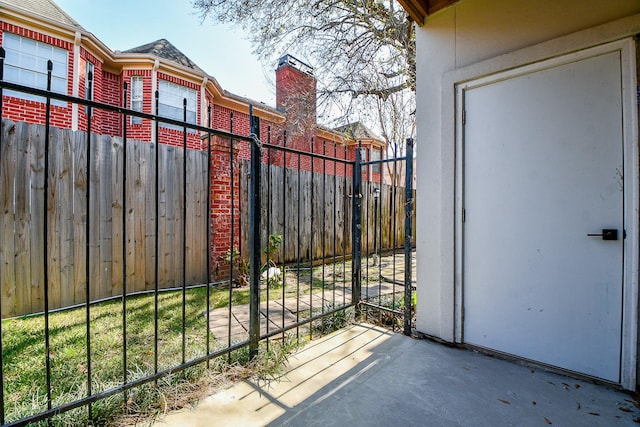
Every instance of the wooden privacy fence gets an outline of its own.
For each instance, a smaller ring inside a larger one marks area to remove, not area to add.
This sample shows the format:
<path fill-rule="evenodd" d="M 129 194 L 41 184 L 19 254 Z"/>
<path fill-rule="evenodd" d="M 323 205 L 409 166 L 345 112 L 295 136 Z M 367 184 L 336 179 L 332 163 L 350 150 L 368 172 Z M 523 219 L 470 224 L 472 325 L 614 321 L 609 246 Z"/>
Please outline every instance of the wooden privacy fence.
<path fill-rule="evenodd" d="M 186 257 L 186 285 L 201 284 L 207 280 L 207 151 L 187 150 L 186 215 L 183 219 L 183 148 L 128 139 L 125 165 L 124 142 L 118 137 L 91 134 L 91 150 L 87 153 L 87 133 L 50 128 L 48 190 L 45 202 L 45 126 L 4 120 L 2 124 L 2 145 L 0 149 L 0 285 L 2 318 L 44 311 L 45 257 L 48 263 L 49 310 L 85 303 L 88 277 L 91 301 L 120 296 L 124 291 L 124 274 L 127 294 L 155 289 L 157 275 L 158 289 L 181 287 L 183 283 L 183 253 Z M 272 258 L 277 262 L 306 262 L 351 252 L 352 204 L 352 178 L 266 165 L 262 166 L 262 243 L 266 245 L 268 234 L 282 234 L 284 242 Z M 404 240 L 404 189 L 383 184 L 364 181 L 363 186 L 363 253 L 374 252 L 374 232 L 378 233 L 378 248 L 402 247 Z M 249 240 L 248 178 L 249 160 L 240 160 L 240 246 L 244 257 L 248 256 Z M 374 227 L 374 186 L 380 189 L 379 229 Z M 158 212 L 156 216 L 156 149 L 158 153 Z M 158 222 L 158 262 L 156 275 L 156 218 Z M 45 210 L 48 230 L 46 254 L 44 230 Z M 186 245 L 183 245 L 183 223 L 186 219 Z M 124 247 L 126 251 L 126 273 L 123 269 Z M 92 169 L 88 180 L 87 155 Z M 126 191 L 122 192 L 126 169 Z M 87 189 L 91 196 L 87 208 Z M 87 276 L 87 255 L 89 259 L 89 272 Z"/>
<path fill-rule="evenodd" d="M 271 256 L 274 262 L 295 263 L 299 258 L 303 262 L 331 257 L 335 254 L 351 253 L 352 211 L 352 178 L 285 168 L 273 165 L 262 165 L 262 237 L 263 246 L 266 247 L 268 233 L 283 235 L 283 242 L 278 251 Z M 376 238 L 378 250 L 401 248 L 404 244 L 405 189 L 375 182 L 363 181 L 363 197 L 362 254 L 374 253 L 374 232 L 379 234 Z M 241 185 L 240 198 L 241 224 L 241 248 L 247 248 L 243 252 L 243 257 L 248 257 L 249 233 L 248 184 L 246 178 L 250 172 L 250 161 L 241 160 L 240 167 Z M 375 218 L 374 211 L 375 202 L 373 188 L 379 188 L 378 211 L 379 218 Z M 415 214 L 412 228 L 415 238 Z M 374 219 L 379 222 L 374 228 Z"/>
<path fill-rule="evenodd" d="M 123 294 L 123 247 L 126 247 L 127 294 L 154 289 L 156 276 L 155 259 L 156 233 L 155 144 L 127 140 L 126 166 L 124 162 L 124 145 L 121 138 L 91 134 L 91 151 L 87 153 L 87 133 L 50 128 L 49 154 L 48 197 L 45 204 L 45 126 L 3 121 L 0 169 L 0 280 L 2 316 L 9 317 L 44 311 L 44 257 L 48 259 L 49 310 L 85 302 L 86 260 L 89 255 L 90 300 L 97 300 Z M 158 207 L 158 288 L 170 288 L 182 285 L 182 250 L 186 251 L 186 276 L 188 284 L 206 282 L 207 172 L 207 155 L 204 151 L 187 150 L 187 195 L 186 248 L 182 240 L 183 160 L 184 152 L 182 148 L 160 145 L 158 149 L 159 162 Z M 46 255 L 44 229 L 45 206 L 48 230 Z M 123 181 L 125 168 L 127 172 L 126 191 L 123 197 Z M 123 234 L 123 215 L 126 215 L 126 235 Z M 87 173 L 87 155 L 91 162 L 91 172 Z M 91 191 L 88 209 L 86 202 L 87 190 Z M 88 236 L 86 230 L 87 218 L 90 227 Z"/>

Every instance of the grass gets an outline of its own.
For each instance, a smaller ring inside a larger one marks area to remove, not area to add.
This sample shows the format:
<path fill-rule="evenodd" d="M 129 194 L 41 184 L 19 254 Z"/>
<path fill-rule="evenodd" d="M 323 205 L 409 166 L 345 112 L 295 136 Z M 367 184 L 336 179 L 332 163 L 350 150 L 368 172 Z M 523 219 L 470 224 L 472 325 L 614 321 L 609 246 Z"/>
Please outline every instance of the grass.
<path fill-rule="evenodd" d="M 113 300 L 92 305 L 90 311 L 90 368 L 87 362 L 86 308 L 82 307 L 51 313 L 49 317 L 51 380 L 51 396 L 54 407 L 87 396 L 89 367 L 92 372 L 92 394 L 123 384 L 124 377 L 123 313 L 121 300 Z M 5 407 L 7 423 L 47 409 L 45 334 L 44 315 L 2 320 Z M 155 311 L 154 294 L 128 297 L 126 314 L 127 330 L 126 350 L 127 362 L 126 370 L 128 381 L 155 373 L 154 339 Z M 172 369 L 182 363 L 182 291 L 161 292 L 158 297 L 158 370 Z M 185 302 L 186 312 L 185 333 L 187 361 L 206 354 L 206 288 L 187 289 Z M 93 424 L 102 425 L 109 424 L 118 413 L 135 412 L 150 405 L 144 400 L 161 401 L 162 392 L 156 391 L 149 385 L 128 393 L 126 406 L 122 394 L 92 404 Z M 89 423 L 85 407 L 54 418 L 53 425 L 84 425 Z M 200 365 L 161 380 L 166 387 L 181 383 L 190 383 L 203 372 Z M 228 306 L 228 289 L 210 289 L 210 309 Z M 234 305 L 249 303 L 249 290 L 236 290 L 232 293 Z M 232 356 L 232 363 L 247 363 L 249 357 L 239 350 Z M 217 344 L 211 336 L 209 352 L 215 351 Z"/>
<path fill-rule="evenodd" d="M 89 367 L 92 375 L 91 392 L 95 394 L 123 384 L 125 372 L 124 362 L 123 317 L 126 318 L 126 374 L 128 382 L 155 373 L 155 296 L 151 294 L 127 297 L 125 317 L 121 298 L 93 304 L 90 309 L 90 367 L 87 363 L 86 307 L 82 307 L 50 313 L 49 321 L 51 392 L 52 406 L 56 407 L 87 396 Z M 111 425 L 117 417 L 121 420 L 135 419 L 142 414 L 166 411 L 180 406 L 187 396 L 211 383 L 211 376 L 226 372 L 231 376 L 242 377 L 250 373 L 268 377 L 275 375 L 296 343 L 286 339 L 282 342 L 262 346 L 259 357 L 249 363 L 248 348 L 242 348 L 232 353 L 231 358 L 223 357 L 210 361 L 212 370 L 207 371 L 202 364 L 160 379 L 157 388 L 153 382 L 127 392 L 118 394 L 93 403 L 91 423 L 86 406 L 52 418 L 52 424 L 58 426 L 85 425 Z M 43 314 L 2 320 L 4 388 L 6 423 L 47 410 L 45 322 Z M 182 290 L 161 292 L 158 296 L 158 339 L 157 370 L 161 371 L 179 366 L 182 361 L 183 324 L 182 319 Z M 186 344 L 184 358 L 188 361 L 207 354 L 206 287 L 186 290 L 184 337 Z M 312 285 L 287 278 L 284 291 L 288 297 L 319 291 L 318 272 L 314 268 Z M 229 289 L 210 288 L 210 310 L 229 306 Z M 249 288 L 240 288 L 232 290 L 232 305 L 249 304 Z M 319 328 L 325 331 L 345 323 L 338 313 Z M 227 345 L 217 343 L 211 334 L 209 353 Z M 269 299 L 282 298 L 282 290 L 271 290 Z M 261 300 L 266 301 L 266 289 L 262 292 Z M 324 289 L 332 289 L 327 281 Z"/>

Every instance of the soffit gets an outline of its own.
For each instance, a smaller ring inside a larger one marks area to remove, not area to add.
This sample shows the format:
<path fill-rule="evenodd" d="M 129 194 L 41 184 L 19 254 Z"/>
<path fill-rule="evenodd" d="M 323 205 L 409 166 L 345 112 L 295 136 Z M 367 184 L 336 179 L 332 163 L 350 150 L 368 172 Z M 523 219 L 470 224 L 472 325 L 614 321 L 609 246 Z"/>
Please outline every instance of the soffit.
<path fill-rule="evenodd" d="M 420 26 L 422 26 L 426 17 L 459 1 L 460 0 L 397 0 L 400 4 L 407 12 L 414 21 Z"/>

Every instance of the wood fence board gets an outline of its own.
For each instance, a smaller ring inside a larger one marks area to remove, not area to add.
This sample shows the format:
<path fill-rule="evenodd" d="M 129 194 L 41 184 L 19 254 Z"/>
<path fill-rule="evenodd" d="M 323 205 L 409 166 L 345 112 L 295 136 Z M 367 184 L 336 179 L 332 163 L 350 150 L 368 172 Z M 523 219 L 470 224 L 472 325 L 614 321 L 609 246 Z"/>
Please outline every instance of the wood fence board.
<path fill-rule="evenodd" d="M 149 286 L 153 289 L 154 277 L 153 260 L 147 271 L 147 260 L 153 257 L 153 246 L 148 246 L 147 231 L 147 221 L 149 213 L 153 213 L 153 203 L 145 203 L 150 195 L 155 193 L 155 182 L 153 178 L 155 169 L 152 162 L 151 151 L 152 144 L 138 143 L 135 147 L 135 159 L 131 161 L 134 165 L 133 174 L 133 202 L 131 207 L 134 220 L 134 227 L 129 231 L 134 237 L 134 246 L 132 252 L 133 256 L 134 282 L 132 286 L 132 291 L 143 291 Z M 150 233 L 155 233 L 152 222 Z"/>
<path fill-rule="evenodd" d="M 168 220 L 169 216 L 167 204 L 167 200 L 170 196 L 169 194 L 173 187 L 167 185 L 167 172 L 169 165 L 168 147 L 164 146 L 158 146 L 159 154 L 159 163 L 161 172 L 159 176 L 159 187 L 157 197 L 159 198 L 157 219 L 159 232 L 158 239 L 158 246 L 159 268 L 157 280 L 158 285 L 162 288 L 166 286 L 168 281 L 168 270 L 166 260 L 166 256 L 168 241 L 170 241 Z"/>
<path fill-rule="evenodd" d="M 119 295 L 123 293 L 123 278 L 125 274 L 123 270 L 123 223 L 124 219 L 123 206 L 124 157 L 122 140 L 117 137 L 112 137 L 110 141 L 112 161 L 111 168 L 111 193 L 112 197 L 111 204 L 111 248 L 112 252 L 111 257 L 112 261 L 111 274 L 111 295 Z"/>
<path fill-rule="evenodd" d="M 86 231 L 86 220 L 87 210 L 86 197 L 88 185 L 88 180 L 86 164 L 87 158 L 87 147 L 86 134 L 82 132 L 76 132 L 74 136 L 74 170 L 73 183 L 74 181 L 73 205 L 74 217 L 73 222 L 74 252 L 74 289 L 75 291 L 74 300 L 78 302 L 84 301 L 86 293 L 85 289 L 87 284 L 86 273 L 87 238 Z"/>
<path fill-rule="evenodd" d="M 183 247 L 184 243 L 183 236 L 183 200 L 184 195 L 183 191 L 184 173 L 184 153 L 182 147 L 175 147 L 173 155 L 174 169 L 175 171 L 170 180 L 173 187 L 172 194 L 172 203 L 173 219 L 172 223 L 174 228 L 173 240 L 170 245 L 169 249 L 171 254 L 167 254 L 169 261 L 173 263 L 171 274 L 173 278 L 171 286 L 182 286 L 184 269 L 183 260 Z"/>
<path fill-rule="evenodd" d="M 90 193 L 87 217 L 89 221 L 89 233 L 87 237 L 88 244 L 89 270 L 89 276 L 90 298 L 94 298 L 97 293 L 92 290 L 99 289 L 102 285 L 102 278 L 100 266 L 100 209 L 101 201 L 99 197 L 95 197 L 100 193 L 100 185 L 99 164 L 101 161 L 101 154 L 98 142 L 99 136 L 92 133 L 91 138 L 91 146 L 87 153 L 90 158 L 90 169 L 88 172 L 88 181 L 89 185 L 88 190 Z"/>
<path fill-rule="evenodd" d="M 60 262 L 60 241 L 58 237 L 60 230 L 60 208 L 58 200 L 58 193 L 60 189 L 58 185 L 58 177 L 62 172 L 62 160 L 63 156 L 61 140 L 61 131 L 57 128 L 50 128 L 49 149 L 49 157 L 48 192 L 46 195 L 47 222 L 48 232 L 46 237 L 47 250 L 45 255 L 48 262 L 48 283 L 43 284 L 48 287 L 49 305 L 49 309 L 57 308 L 62 306 L 60 280 L 61 263 Z"/>
<path fill-rule="evenodd" d="M 127 290 L 129 294 L 137 289 L 136 282 L 136 270 L 135 243 L 137 234 L 136 225 L 136 215 L 138 211 L 136 208 L 136 203 L 137 197 L 144 197 L 146 192 L 151 190 L 147 188 L 141 194 L 137 194 L 140 179 L 141 169 L 138 165 L 136 157 L 136 145 L 134 141 L 127 141 L 126 147 L 127 159 L 125 170 L 127 174 L 126 197 L 125 196 L 126 206 L 126 242 L 127 270 L 126 268 Z M 142 282 L 144 286 L 144 278 Z"/>
<path fill-rule="evenodd" d="M 44 212 L 45 208 L 44 185 L 44 150 L 45 140 L 44 127 L 40 125 L 31 125 L 29 131 L 30 153 L 30 168 L 31 172 L 30 189 L 31 215 L 30 244 L 31 251 L 30 255 L 31 277 L 31 307 L 23 307 L 23 311 L 16 314 L 25 314 L 35 312 L 40 312 L 44 310 L 44 260 L 45 256 L 44 249 Z"/>
<path fill-rule="evenodd" d="M 100 268 L 100 284 L 97 295 L 92 296 L 92 298 L 104 298 L 113 296 L 112 291 L 112 196 L 111 192 L 113 179 L 111 175 L 112 169 L 112 150 L 110 142 L 111 137 L 105 135 L 97 138 L 98 145 L 97 147 L 100 151 L 100 162 L 96 165 L 99 176 L 98 194 L 94 195 L 100 200 L 99 221 L 99 250 L 100 256 L 99 260 Z"/>
<path fill-rule="evenodd" d="M 144 279 L 145 289 L 153 289 L 159 277 L 156 272 L 155 264 L 156 256 L 155 249 L 157 240 L 155 235 L 156 225 L 159 221 L 155 207 L 157 196 L 155 175 L 156 167 L 155 160 L 158 150 L 155 144 L 147 143 L 142 145 L 144 148 L 144 167 L 146 172 L 143 176 L 144 187 L 142 191 L 146 195 L 141 201 L 145 207 L 143 211 L 145 214 L 141 216 L 142 232 L 144 237 L 142 249 L 145 251 L 139 255 L 144 259 Z"/>
<path fill-rule="evenodd" d="M 16 300 L 19 305 L 18 312 L 31 308 L 31 278 L 30 247 L 31 241 L 30 236 L 31 232 L 30 197 L 30 149 L 29 126 L 23 122 L 18 122 L 16 126 L 16 142 L 15 201 L 15 274 Z"/>
<path fill-rule="evenodd" d="M 0 155 L 0 209 L 2 213 L 0 220 L 0 281 L 2 288 L 1 303 L 3 316 L 14 316 L 17 310 L 14 253 L 15 249 L 14 236 L 14 188 L 16 145 L 16 125 L 8 121 L 2 121 L 2 143 Z"/>
<path fill-rule="evenodd" d="M 57 166 L 57 191 L 58 232 L 60 268 L 60 306 L 66 306 L 81 302 L 74 299 L 75 294 L 74 265 L 73 210 L 69 208 L 73 205 L 73 157 L 72 144 L 74 136 L 72 131 L 68 130 L 64 130 L 59 133 L 60 139 L 60 148 L 61 154 L 58 158 L 60 162 Z"/>

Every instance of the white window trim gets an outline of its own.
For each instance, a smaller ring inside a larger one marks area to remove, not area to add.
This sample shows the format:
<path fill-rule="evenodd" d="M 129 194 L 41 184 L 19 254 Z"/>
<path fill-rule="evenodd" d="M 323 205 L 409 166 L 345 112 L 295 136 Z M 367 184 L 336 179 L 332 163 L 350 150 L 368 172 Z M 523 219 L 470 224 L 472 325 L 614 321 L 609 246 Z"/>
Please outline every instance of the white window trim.
<path fill-rule="evenodd" d="M 68 51 L 55 46 L 5 31 L 3 35 L 3 43 L 6 53 L 4 77 L 6 81 L 36 88 L 46 90 L 47 73 L 46 64 L 47 60 L 52 60 L 53 64 L 52 77 L 52 91 L 66 95 L 68 91 Z M 6 90 L 5 94 L 10 96 L 45 103 L 45 98 L 14 91 Z M 52 105 L 64 106 L 68 105 L 64 101 L 52 100 Z M 29 82 L 19 76 L 24 74 L 26 76 L 32 75 L 35 81 Z M 34 52 L 25 51 L 29 45 L 33 46 Z M 32 59 L 33 64 L 28 64 L 28 59 Z M 15 78 L 12 73 L 18 74 Z M 64 54 L 64 60 L 61 59 Z"/>
<path fill-rule="evenodd" d="M 130 109 L 136 111 L 142 112 L 143 110 L 144 89 L 142 76 L 132 76 L 130 80 Z M 139 117 L 131 116 L 131 125 L 141 124 L 143 119 Z M 139 107 L 137 107 L 135 103 L 139 103 Z"/>
<path fill-rule="evenodd" d="M 158 84 L 159 98 L 159 109 L 158 113 L 159 116 L 181 121 L 183 120 L 183 100 L 187 98 L 187 123 L 193 124 L 197 124 L 197 91 L 188 87 L 176 84 L 166 80 L 159 80 Z M 160 122 L 161 127 L 178 130 L 182 130 L 182 127 L 166 123 Z M 188 128 L 188 132 L 194 133 L 194 130 Z M 167 112 L 166 108 L 172 109 Z"/>

